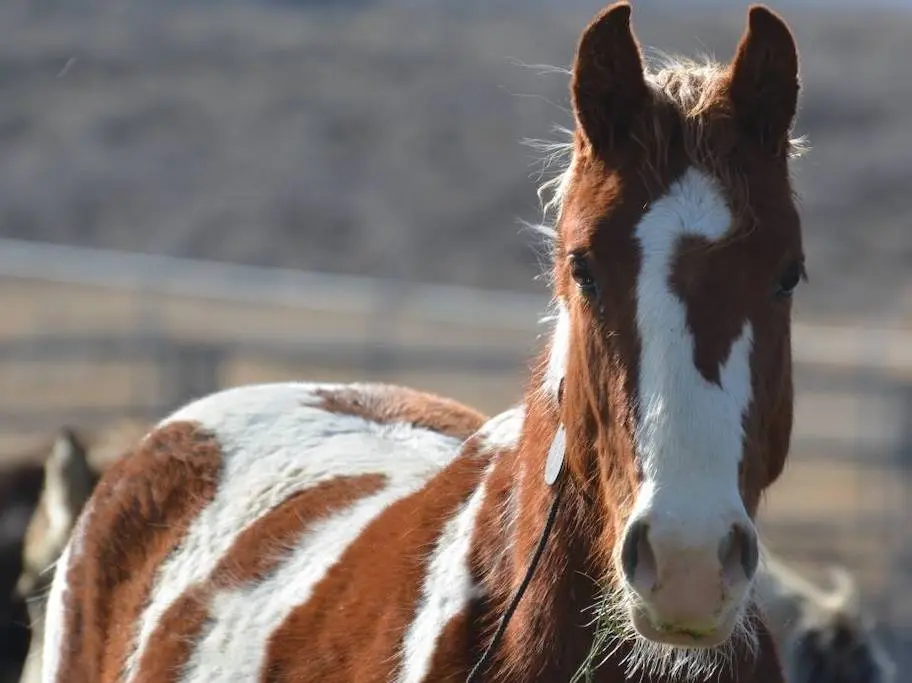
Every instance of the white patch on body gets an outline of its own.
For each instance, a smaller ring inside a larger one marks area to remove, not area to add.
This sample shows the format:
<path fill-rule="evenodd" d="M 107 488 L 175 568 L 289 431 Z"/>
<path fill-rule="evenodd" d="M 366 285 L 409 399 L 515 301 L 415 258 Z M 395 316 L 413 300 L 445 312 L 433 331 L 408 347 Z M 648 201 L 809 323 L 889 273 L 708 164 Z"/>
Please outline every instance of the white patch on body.
<path fill-rule="evenodd" d="M 502 412 L 491 418 L 479 429 L 478 434 L 482 439 L 485 448 L 494 451 L 513 448 L 517 446 L 525 420 L 525 406 L 519 405 Z"/>
<path fill-rule="evenodd" d="M 158 569 L 150 598 L 137 627 L 136 642 L 127 660 L 125 682 L 135 681 L 139 661 L 164 611 L 190 587 L 205 580 L 244 529 L 292 494 L 336 477 L 380 473 L 388 476 L 387 488 L 308 530 L 274 577 L 246 590 L 225 591 L 216 595 L 212 604 L 213 626 L 204 635 L 182 681 L 258 680 L 267 638 L 294 606 L 306 601 L 309 590 L 376 516 L 394 502 L 418 489 L 461 451 L 462 440 L 404 423 L 380 424 L 358 417 L 324 411 L 314 390 L 340 388 L 340 385 L 286 383 L 242 387 L 220 392 L 184 407 L 163 422 L 193 421 L 215 434 L 221 449 L 222 467 L 216 496 L 193 521 L 181 544 Z"/>
<path fill-rule="evenodd" d="M 402 655 L 403 664 L 396 679 L 397 683 L 422 683 L 428 673 L 441 634 L 449 622 L 467 607 L 471 599 L 478 594 L 479 589 L 472 580 L 469 557 L 476 520 L 485 495 L 485 478 L 454 517 L 445 524 L 428 564 L 420 602 L 414 619 L 405 633 Z"/>
<path fill-rule="evenodd" d="M 519 405 L 505 411 L 490 419 L 480 431 L 486 448 L 494 452 L 513 449 L 518 447 L 525 419 L 525 405 Z M 501 524 L 507 541 L 500 550 L 494 566 L 489 568 L 489 571 L 496 572 L 512 551 L 514 533 L 519 511 L 519 498 L 521 489 L 524 485 L 525 467 L 521 459 L 516 462 L 513 485 L 509 488 L 501 511 Z"/>
<path fill-rule="evenodd" d="M 668 194 L 655 202 L 638 225 L 635 233 L 641 248 L 642 260 L 637 286 L 637 322 L 641 346 L 639 369 L 639 418 L 635 441 L 644 476 L 634 513 L 649 507 L 665 519 L 679 519 L 680 533 L 703 537 L 719 517 L 744 510 L 738 486 L 738 469 L 743 450 L 742 418 L 752 398 L 750 360 L 753 330 L 747 321 L 720 369 L 720 386 L 706 380 L 695 365 L 693 335 L 687 324 L 687 306 L 670 288 L 669 278 L 680 239 L 689 234 L 715 241 L 727 234 L 732 222 L 731 212 L 712 178 L 692 168 L 673 184 Z M 726 532 L 720 528 L 719 539 Z"/>
<path fill-rule="evenodd" d="M 346 510 L 316 524 L 298 540 L 278 569 L 264 580 L 238 589 L 221 590 L 214 595 L 209 606 L 210 617 L 180 678 L 181 683 L 228 683 L 262 681 L 270 638 L 295 608 L 306 603 L 311 597 L 313 589 L 373 520 L 396 501 L 418 490 L 425 480 L 413 478 L 400 478 L 379 493 L 359 501 Z"/>

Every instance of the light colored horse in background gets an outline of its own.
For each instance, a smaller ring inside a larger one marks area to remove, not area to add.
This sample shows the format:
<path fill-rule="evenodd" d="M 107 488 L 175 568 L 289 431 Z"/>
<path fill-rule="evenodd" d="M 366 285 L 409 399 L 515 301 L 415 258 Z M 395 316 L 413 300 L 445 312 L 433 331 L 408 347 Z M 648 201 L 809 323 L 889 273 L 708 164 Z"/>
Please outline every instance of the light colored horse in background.
<path fill-rule="evenodd" d="M 843 566 L 830 567 L 831 585 L 829 590 L 809 580 L 766 548 L 764 566 L 758 573 L 756 586 L 759 604 L 776 641 L 785 666 L 788 683 L 892 683 L 895 679 L 895 665 L 874 632 L 872 623 L 865 611 L 855 577 Z"/>

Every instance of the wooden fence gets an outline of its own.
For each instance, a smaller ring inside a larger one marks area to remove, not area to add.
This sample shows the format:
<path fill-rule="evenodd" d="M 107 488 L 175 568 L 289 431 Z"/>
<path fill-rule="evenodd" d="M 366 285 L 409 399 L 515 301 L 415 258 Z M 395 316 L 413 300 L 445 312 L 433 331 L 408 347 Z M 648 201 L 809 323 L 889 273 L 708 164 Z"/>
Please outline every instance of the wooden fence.
<path fill-rule="evenodd" d="M 99 426 L 127 417 L 155 420 L 185 401 L 227 386 L 250 382 L 302 379 L 394 381 L 444 393 L 494 413 L 520 398 L 525 369 L 546 329 L 537 322 L 548 306 L 544 296 L 297 273 L 0 241 L 0 299 L 5 315 L 0 318 L 0 448 L 11 458 L 64 423 Z M 799 321 L 794 329 L 797 399 L 795 438 L 790 465 L 763 505 L 762 526 L 772 547 L 812 569 L 833 561 L 845 562 L 860 576 L 867 600 L 891 630 L 895 652 L 906 653 L 912 645 L 912 527 L 908 525 L 912 487 L 912 331 L 871 326 Z"/>

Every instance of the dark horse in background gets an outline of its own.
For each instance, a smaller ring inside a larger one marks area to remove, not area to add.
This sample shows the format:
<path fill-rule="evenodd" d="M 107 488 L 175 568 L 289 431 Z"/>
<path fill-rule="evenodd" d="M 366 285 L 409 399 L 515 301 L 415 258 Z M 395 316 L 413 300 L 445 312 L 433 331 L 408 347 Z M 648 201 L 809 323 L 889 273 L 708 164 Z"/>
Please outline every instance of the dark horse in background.
<path fill-rule="evenodd" d="M 19 680 L 20 672 L 29 648 L 29 618 L 24 598 L 14 590 L 22 569 L 22 546 L 26 527 L 39 498 L 43 483 L 43 469 L 41 461 L 0 467 L 0 683 L 14 683 Z"/>

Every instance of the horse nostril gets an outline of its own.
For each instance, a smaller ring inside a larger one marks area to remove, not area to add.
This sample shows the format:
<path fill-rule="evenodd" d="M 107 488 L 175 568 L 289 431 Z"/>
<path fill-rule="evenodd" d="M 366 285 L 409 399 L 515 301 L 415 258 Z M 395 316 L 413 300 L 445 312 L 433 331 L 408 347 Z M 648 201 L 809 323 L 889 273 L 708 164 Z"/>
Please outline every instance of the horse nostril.
<path fill-rule="evenodd" d="M 759 551 L 756 533 L 740 524 L 733 524 L 729 533 L 720 543 L 719 552 L 719 559 L 727 576 L 732 580 L 739 569 L 747 580 L 751 580 L 756 572 L 759 564 Z"/>
<path fill-rule="evenodd" d="M 622 546 L 621 559 L 622 569 L 628 581 L 632 582 L 636 573 L 637 566 L 640 560 L 641 542 L 648 553 L 648 525 L 640 519 L 632 523 L 628 529 Z"/>
<path fill-rule="evenodd" d="M 741 528 L 742 541 L 741 554 L 741 563 L 746 576 L 749 580 L 753 578 L 759 565 L 759 553 L 757 536 L 754 531 Z"/>

